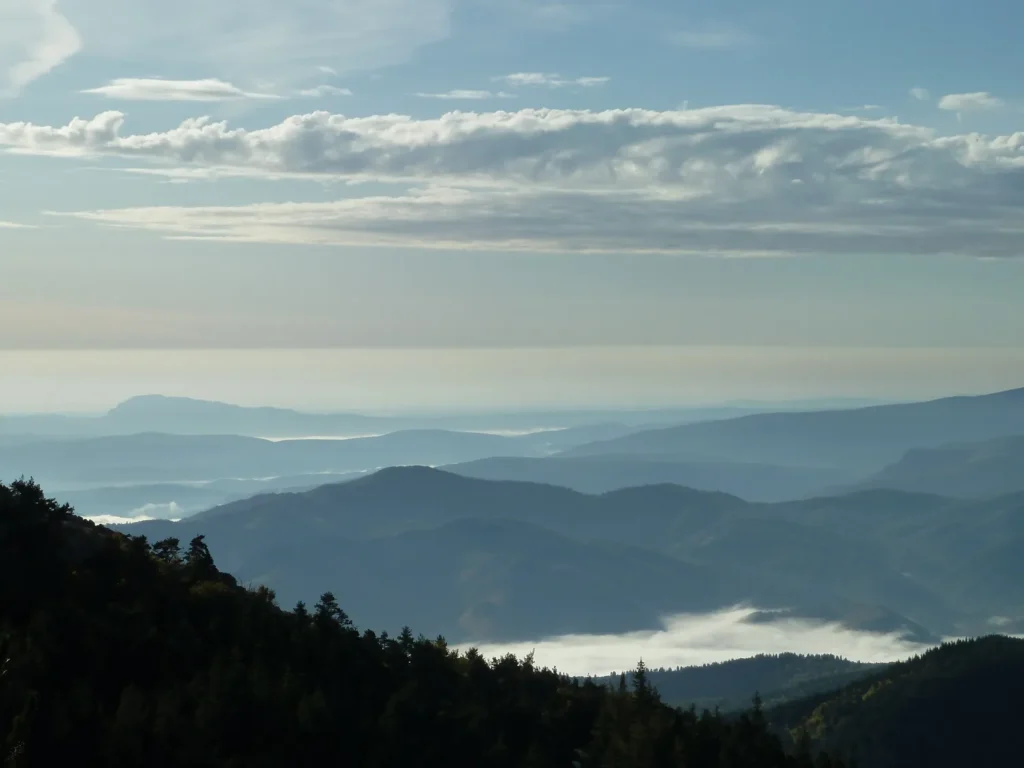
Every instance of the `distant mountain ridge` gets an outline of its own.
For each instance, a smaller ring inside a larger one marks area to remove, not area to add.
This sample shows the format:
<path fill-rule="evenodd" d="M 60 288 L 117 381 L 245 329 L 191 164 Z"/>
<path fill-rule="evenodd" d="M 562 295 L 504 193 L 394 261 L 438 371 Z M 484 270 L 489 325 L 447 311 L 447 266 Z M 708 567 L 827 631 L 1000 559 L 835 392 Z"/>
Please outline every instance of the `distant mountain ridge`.
<path fill-rule="evenodd" d="M 79 437 L 156 432 L 176 434 L 233 434 L 254 437 L 291 438 L 313 436 L 367 436 L 414 429 L 439 429 L 457 431 L 494 431 L 523 432 L 541 429 L 562 429 L 600 426 L 617 427 L 620 433 L 660 424 L 675 424 L 800 407 L 793 403 L 624 410 L 535 410 L 516 412 L 375 415 L 354 413 L 314 413 L 283 408 L 242 406 L 219 402 L 160 395 L 141 395 L 122 402 L 104 414 L 90 416 L 58 414 L 0 416 L 0 435 Z"/>
<path fill-rule="evenodd" d="M 876 471 L 902 457 L 910 449 L 1024 434 L 1024 388 L 978 396 L 960 396 L 915 403 L 872 406 L 860 409 L 756 414 L 725 420 L 654 429 L 572 448 L 562 455 L 574 457 L 609 455 L 657 458 L 663 460 L 700 454 L 718 460 L 816 467 L 825 467 L 861 471 Z"/>
<path fill-rule="evenodd" d="M 535 482 L 563 486 L 585 493 L 599 494 L 623 488 L 655 484 L 675 484 L 708 491 L 722 491 L 750 501 L 782 501 L 822 494 L 829 489 L 854 481 L 856 475 L 843 470 L 783 466 L 734 462 L 694 461 L 664 461 L 646 457 L 598 455 L 591 457 L 558 456 L 541 458 L 521 457 L 492 457 L 461 464 L 449 465 L 443 468 L 461 475 L 483 479 Z"/>

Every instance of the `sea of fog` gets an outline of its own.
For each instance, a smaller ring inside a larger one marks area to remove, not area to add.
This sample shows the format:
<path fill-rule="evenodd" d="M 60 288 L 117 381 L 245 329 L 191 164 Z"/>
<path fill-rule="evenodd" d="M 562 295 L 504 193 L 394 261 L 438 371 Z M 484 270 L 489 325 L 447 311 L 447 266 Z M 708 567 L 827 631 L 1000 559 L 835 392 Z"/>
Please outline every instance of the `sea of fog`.
<path fill-rule="evenodd" d="M 694 666 L 769 653 L 832 654 L 861 662 L 887 662 L 903 660 L 927 650 L 932 646 L 908 641 L 900 636 L 853 630 L 834 623 L 787 618 L 768 623 L 747 621 L 759 610 L 752 607 L 735 607 L 709 614 L 675 616 L 666 619 L 662 629 L 614 635 L 570 635 L 529 642 L 487 644 L 476 646 L 486 659 L 511 653 L 521 658 L 532 652 L 536 663 L 574 676 L 603 675 L 634 668 L 641 659 L 650 667 Z"/>

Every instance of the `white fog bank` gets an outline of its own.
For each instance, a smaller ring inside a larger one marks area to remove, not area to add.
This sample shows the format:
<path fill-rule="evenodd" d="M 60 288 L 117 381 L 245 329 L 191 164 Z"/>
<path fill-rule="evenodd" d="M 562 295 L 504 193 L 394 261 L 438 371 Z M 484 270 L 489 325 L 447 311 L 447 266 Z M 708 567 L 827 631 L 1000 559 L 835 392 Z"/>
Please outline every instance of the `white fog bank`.
<path fill-rule="evenodd" d="M 615 671 L 630 670 L 642 658 L 649 667 L 693 666 L 768 653 L 833 654 L 856 661 L 885 662 L 903 660 L 926 650 L 932 646 L 908 641 L 899 636 L 852 630 L 837 624 L 785 618 L 771 623 L 751 623 L 747 621 L 758 609 L 746 607 L 737 607 L 706 615 L 683 615 L 667 618 L 662 629 L 615 635 L 570 635 L 530 642 L 486 644 L 477 648 L 487 658 L 512 653 L 522 658 L 533 651 L 537 665 L 551 667 L 570 675 L 605 675 Z"/>

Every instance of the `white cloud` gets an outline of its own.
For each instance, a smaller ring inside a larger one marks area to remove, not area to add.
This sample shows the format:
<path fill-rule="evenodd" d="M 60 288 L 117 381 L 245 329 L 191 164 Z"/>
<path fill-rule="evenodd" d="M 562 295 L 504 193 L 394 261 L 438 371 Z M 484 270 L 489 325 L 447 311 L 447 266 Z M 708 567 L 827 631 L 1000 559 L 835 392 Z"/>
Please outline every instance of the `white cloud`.
<path fill-rule="evenodd" d="M 924 88 L 920 87 L 915 87 L 910 90 L 910 95 L 915 99 L 921 101 L 928 101 L 930 98 L 930 94 L 928 90 Z"/>
<path fill-rule="evenodd" d="M 58 9 L 56 0 L 3 0 L 0 10 L 0 96 L 15 94 L 28 84 L 52 70 L 80 50 L 82 41 L 76 30 Z"/>
<path fill-rule="evenodd" d="M 350 89 L 326 84 L 300 90 L 298 94 L 303 97 L 312 98 L 321 98 L 331 96 L 351 96 L 352 92 Z"/>
<path fill-rule="evenodd" d="M 88 53 L 115 59 L 146 62 L 155 72 L 186 62 L 197 69 L 229 82 L 247 83 L 270 79 L 291 90 L 309 73 L 325 66 L 336 74 L 377 69 L 407 61 L 419 47 L 448 37 L 454 0 L 311 0 L 298 4 L 267 0 L 177 0 L 171 4 L 144 0 L 59 0 L 60 7 Z"/>
<path fill-rule="evenodd" d="M 762 653 L 836 654 L 855 661 L 878 663 L 903 660 L 927 650 L 929 646 L 910 642 L 898 636 L 852 630 L 837 624 L 789 619 L 766 623 L 748 621 L 754 609 L 736 608 L 705 615 L 686 615 L 667 619 L 662 630 L 634 632 L 620 635 L 573 635 L 522 643 L 484 645 L 477 648 L 487 659 L 513 653 L 521 658 L 532 652 L 538 665 L 552 667 L 571 675 L 603 675 L 633 669 L 641 657 L 649 667 L 694 666 L 749 657 Z"/>
<path fill-rule="evenodd" d="M 90 516 L 83 518 L 104 526 L 126 525 L 157 520 L 164 520 L 176 523 L 187 516 L 184 509 L 174 502 L 165 504 L 147 504 L 137 509 L 132 510 L 123 516 L 113 515 L 106 515 Z"/>
<path fill-rule="evenodd" d="M 756 38 L 746 31 L 727 24 L 712 24 L 678 30 L 669 33 L 669 41 L 678 46 L 704 50 L 724 50 L 748 47 L 756 42 Z"/>
<path fill-rule="evenodd" d="M 503 92 L 493 92 L 486 90 L 471 90 L 458 89 L 440 93 L 427 93 L 421 92 L 414 94 L 420 98 L 427 98 L 443 100 L 480 100 L 516 98 L 515 94 Z"/>
<path fill-rule="evenodd" d="M 215 79 L 187 80 L 172 80 L 152 78 L 118 78 L 104 86 L 84 90 L 83 93 L 99 95 L 121 100 L 138 101 L 185 101 L 210 102 L 254 98 L 277 98 L 274 94 L 249 93 L 229 83 Z"/>
<path fill-rule="evenodd" d="M 84 519 L 88 520 L 98 525 L 104 526 L 125 525 L 151 521 L 156 518 L 143 516 L 135 517 L 127 517 L 111 515 L 86 516 Z"/>
<path fill-rule="evenodd" d="M 986 92 L 976 92 L 972 93 L 952 94 L 943 96 L 939 101 L 938 105 L 940 109 L 958 112 L 988 111 L 999 109 L 1006 105 L 1003 101 Z"/>
<path fill-rule="evenodd" d="M 519 72 L 493 78 L 497 81 L 501 81 L 513 87 L 536 86 L 544 86 L 554 88 L 559 88 L 572 86 L 591 87 L 601 86 L 609 82 L 610 77 L 587 77 L 565 78 L 557 74 L 534 72 Z"/>
<path fill-rule="evenodd" d="M 34 225 L 32 225 L 15 222 L 0 220 L 0 230 L 5 229 L 33 229 L 38 228 Z"/>
<path fill-rule="evenodd" d="M 176 237 L 203 237 L 255 242 L 390 244 L 421 247 L 683 253 L 737 255 L 950 253 L 992 257 L 1021 255 L 1024 230 L 1019 214 L 1024 205 L 1024 132 L 1005 136 L 939 135 L 932 130 L 886 118 L 799 112 L 766 105 L 739 105 L 681 111 L 529 109 L 483 113 L 456 111 L 428 121 L 395 114 L 353 118 L 321 112 L 295 116 L 268 128 L 249 130 L 206 119 L 190 120 L 166 132 L 126 134 L 123 114 L 111 112 L 56 128 L 23 123 L 0 124 L 0 144 L 21 152 L 123 157 L 152 163 L 154 169 L 189 169 L 223 175 L 257 174 L 389 183 L 400 186 L 395 193 L 361 197 L 357 186 L 347 187 L 347 198 L 333 202 L 206 207 L 166 207 L 80 212 L 79 217 L 105 224 L 145 229 Z"/>
<path fill-rule="evenodd" d="M 137 519 L 147 519 L 178 520 L 186 516 L 186 510 L 172 500 L 170 503 L 149 503 L 132 510 L 128 514 L 129 517 Z"/>
<path fill-rule="evenodd" d="M 597 18 L 621 11 L 621 5 L 616 2 L 599 2 L 599 0 L 574 0 L 567 2 L 560 0 L 475 0 L 485 8 L 489 16 L 499 19 L 503 29 L 511 25 L 522 26 L 545 33 L 562 30 L 591 22 Z"/>
<path fill-rule="evenodd" d="M 332 76 L 338 76 L 338 71 L 331 67 L 323 65 L 321 65 L 316 68 L 320 73 Z"/>

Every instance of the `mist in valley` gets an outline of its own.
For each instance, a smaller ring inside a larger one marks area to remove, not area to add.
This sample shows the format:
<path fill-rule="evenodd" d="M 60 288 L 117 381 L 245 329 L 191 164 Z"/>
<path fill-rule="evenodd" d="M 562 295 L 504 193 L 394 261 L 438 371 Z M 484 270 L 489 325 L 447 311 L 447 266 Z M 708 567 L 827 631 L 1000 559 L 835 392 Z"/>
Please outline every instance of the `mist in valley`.
<path fill-rule="evenodd" d="M 475 647 L 487 658 L 500 657 L 510 653 L 522 658 L 532 652 L 536 664 L 553 668 L 574 676 L 598 676 L 631 669 L 641 660 L 650 668 L 668 668 L 696 666 L 765 654 L 832 654 L 852 661 L 882 663 L 904 660 L 928 650 L 933 645 L 914 642 L 896 633 L 887 634 L 853 630 L 836 623 L 788 618 L 782 618 L 768 622 L 750 622 L 760 610 L 747 606 L 737 606 L 713 613 L 682 615 L 666 618 L 663 629 L 610 635 L 570 635 L 529 642 L 483 644 Z"/>

